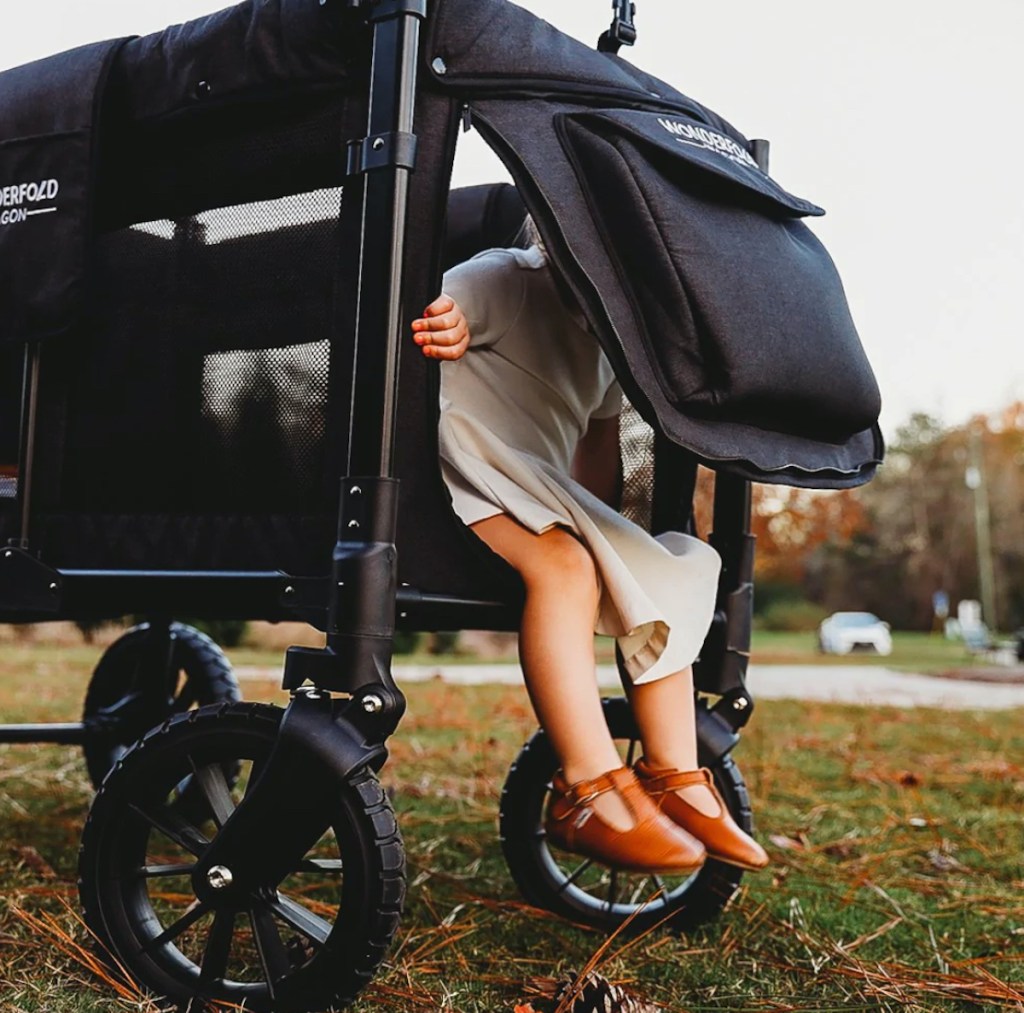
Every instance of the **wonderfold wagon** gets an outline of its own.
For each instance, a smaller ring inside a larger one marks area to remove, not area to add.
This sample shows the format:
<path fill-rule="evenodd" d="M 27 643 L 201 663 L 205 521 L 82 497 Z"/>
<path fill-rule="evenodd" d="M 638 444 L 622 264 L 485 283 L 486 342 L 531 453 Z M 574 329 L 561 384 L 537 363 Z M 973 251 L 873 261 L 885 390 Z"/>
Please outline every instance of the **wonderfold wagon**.
<path fill-rule="evenodd" d="M 390 673 L 394 630 L 517 629 L 523 591 L 516 576 L 455 517 L 437 465 L 438 372 L 407 338 L 410 319 L 438 292 L 442 268 L 487 247 L 512 244 L 528 209 L 614 367 L 626 395 L 624 513 L 653 532 L 694 529 L 692 506 L 697 465 L 716 471 L 713 541 L 724 560 L 716 617 L 697 667 L 700 753 L 741 825 L 751 829 L 750 801 L 731 753 L 754 704 L 745 684 L 752 595 L 751 480 L 840 489 L 868 481 L 881 459 L 878 392 L 830 258 L 803 220 L 823 212 L 766 174 L 767 146 L 616 54 L 635 32 L 625 3 L 596 52 L 504 0 L 253 0 L 158 34 L 94 44 L 0 74 L 0 621 L 146 617 L 99 661 L 79 723 L 2 727 L 0 740 L 81 743 L 98 791 L 83 834 L 80 869 L 84 914 L 103 945 L 144 987 L 181 1005 L 218 1000 L 265 1010 L 311 1010 L 351 1000 L 373 975 L 397 927 L 406 886 L 400 830 L 377 778 L 405 702 Z M 743 873 L 712 861 L 690 878 L 638 877 L 577 860 L 546 842 L 541 821 L 556 758 L 539 732 L 512 765 L 501 801 L 501 842 L 512 876 L 529 901 L 590 924 L 691 927 L 721 910 Z M 175 619 L 301 619 L 325 633 L 325 647 L 287 652 L 288 708 L 242 703 L 225 657 L 210 640 Z M 460 129 L 479 129 L 516 183 L 449 191 Z M 631 761 L 637 734 L 624 699 L 609 699 L 605 715 Z"/>

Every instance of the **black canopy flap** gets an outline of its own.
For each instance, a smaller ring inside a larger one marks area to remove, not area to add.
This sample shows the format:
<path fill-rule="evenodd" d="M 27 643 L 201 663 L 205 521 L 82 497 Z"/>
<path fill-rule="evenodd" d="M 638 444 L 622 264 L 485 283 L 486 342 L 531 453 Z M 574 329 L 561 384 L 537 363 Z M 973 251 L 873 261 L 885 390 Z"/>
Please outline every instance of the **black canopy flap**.
<path fill-rule="evenodd" d="M 824 213 L 816 205 L 790 194 L 760 170 L 740 141 L 691 120 L 635 111 L 556 115 L 556 125 L 623 287 L 634 308 L 635 326 L 667 399 L 681 411 L 700 419 L 749 423 L 760 428 L 840 444 L 878 420 L 879 393 L 851 317 L 838 274 L 825 248 L 797 217 Z"/>
<path fill-rule="evenodd" d="M 657 111 L 595 110 L 574 103 L 523 98 L 513 102 L 491 97 L 473 104 L 474 120 L 510 169 L 559 269 L 569 281 L 612 361 L 626 393 L 650 423 L 712 465 L 763 481 L 822 488 L 852 487 L 870 480 L 884 452 L 877 424 L 878 392 L 852 323 L 833 264 L 818 241 L 794 215 L 818 213 L 816 206 L 788 194 L 758 171 L 707 151 L 729 139 L 746 148 L 746 140 L 721 120 L 707 119 L 723 140 L 700 136 L 707 148 L 675 143 L 657 119 L 672 119 Z M 782 252 L 788 259 L 774 268 L 771 260 Z M 786 319 L 797 315 L 795 331 Z"/>
<path fill-rule="evenodd" d="M 85 47 L 0 73 L 0 321 L 0 342 L 20 342 L 45 338 L 66 331 L 75 321 L 78 301 L 83 295 L 87 250 L 90 237 L 93 185 L 103 93 L 109 69 L 124 40 L 114 40 Z"/>

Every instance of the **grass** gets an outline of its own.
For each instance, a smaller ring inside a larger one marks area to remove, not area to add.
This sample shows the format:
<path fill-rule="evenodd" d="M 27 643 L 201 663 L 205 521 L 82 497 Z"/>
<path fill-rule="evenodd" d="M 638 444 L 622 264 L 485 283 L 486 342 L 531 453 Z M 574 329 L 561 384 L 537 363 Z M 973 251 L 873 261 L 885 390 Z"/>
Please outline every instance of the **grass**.
<path fill-rule="evenodd" d="M 786 701 L 763 701 L 736 754 L 752 794 L 760 835 L 773 857 L 770 871 L 746 877 L 741 891 L 718 921 L 685 939 L 652 932 L 618 955 L 618 939 L 600 957 L 600 973 L 669 1010 L 1024 1010 L 1024 731 L 1019 712 L 972 713 L 870 709 Z M 393 789 L 409 856 L 410 897 L 394 950 L 353 1013 L 440 1011 L 510 1013 L 541 984 L 586 964 L 606 940 L 598 933 L 575 927 L 520 903 L 504 868 L 495 831 L 497 799 L 508 764 L 534 725 L 524 694 L 517 687 L 459 687 L 427 682 L 407 687 L 411 709 L 395 737 L 383 780 Z M 116 974 L 90 966 L 88 940 L 76 916 L 75 864 L 78 836 L 91 794 L 78 751 L 50 746 L 0 746 L 0 1010 L 7 1013 L 109 1013 L 148 1008 Z M 0 654 L 0 716 L 7 721 L 74 720 L 96 652 L 5 646 Z M 245 684 L 247 696 L 283 702 L 273 683 Z"/>
<path fill-rule="evenodd" d="M 878 665 L 902 671 L 941 674 L 967 668 L 981 668 L 991 665 L 981 655 L 970 655 L 959 641 L 947 641 L 943 636 L 916 632 L 897 632 L 893 634 L 893 653 L 886 657 L 867 651 L 858 651 L 846 656 L 825 655 L 818 652 L 816 634 L 812 632 L 779 632 L 757 630 L 752 635 L 752 661 L 756 664 L 809 664 L 842 667 L 853 665 Z M 429 666 L 474 664 L 481 660 L 470 654 L 433 655 L 419 652 L 397 656 L 397 663 Z M 279 667 L 282 661 L 283 652 L 262 650 L 256 647 L 245 647 L 232 654 L 238 664 L 261 667 Z M 598 662 L 614 663 L 614 641 L 600 636 L 596 642 Z M 487 659 L 487 663 L 515 663 L 517 659 L 513 646 L 505 657 Z"/>
<path fill-rule="evenodd" d="M 884 657 L 870 651 L 859 651 L 843 656 L 820 654 L 817 649 L 817 638 L 815 632 L 795 632 L 755 631 L 752 640 L 752 659 L 755 664 L 818 664 L 834 666 L 863 665 L 878 665 L 902 671 L 925 673 L 940 673 L 954 671 L 958 669 L 983 667 L 989 664 L 982 656 L 970 654 L 961 642 L 947 640 L 939 634 L 900 631 L 893 633 L 893 653 Z"/>

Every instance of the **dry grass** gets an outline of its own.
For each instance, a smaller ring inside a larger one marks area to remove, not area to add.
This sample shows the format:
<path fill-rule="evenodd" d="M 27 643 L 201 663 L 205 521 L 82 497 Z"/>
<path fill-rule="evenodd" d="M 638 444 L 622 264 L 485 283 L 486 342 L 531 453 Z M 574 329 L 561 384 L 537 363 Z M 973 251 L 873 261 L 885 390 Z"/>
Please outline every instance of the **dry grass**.
<path fill-rule="evenodd" d="M 534 724 L 526 700 L 516 688 L 459 688 L 433 682 L 409 687 L 410 711 L 394 741 L 384 780 L 393 788 L 409 855 L 411 889 L 405 919 L 386 965 L 355 1008 L 356 1013 L 451 1011 L 455 1013 L 511 1013 L 516 1005 L 542 1011 L 569 970 L 594 970 L 658 1008 L 669 1010 L 1024 1010 L 1024 736 L 1019 713 L 947 713 L 868 709 L 788 702 L 761 703 L 737 755 L 753 796 L 760 834 L 774 857 L 771 871 L 749 877 L 720 920 L 684 939 L 656 930 L 636 939 L 606 938 L 529 907 L 518 899 L 503 866 L 495 830 L 497 800 L 507 765 Z M 76 913 L 75 874 L 77 837 L 91 795 L 80 758 L 74 750 L 37 746 L 0 748 L 0 1009 L 5 1013 L 71 1013 L 155 1010 L 111 961 L 98 961 Z M 8 645 L 0 652 L 0 714 L 7 720 L 71 720 L 77 715 L 90 661 L 86 652 Z M 274 687 L 245 685 L 247 695 L 281 700 Z"/>

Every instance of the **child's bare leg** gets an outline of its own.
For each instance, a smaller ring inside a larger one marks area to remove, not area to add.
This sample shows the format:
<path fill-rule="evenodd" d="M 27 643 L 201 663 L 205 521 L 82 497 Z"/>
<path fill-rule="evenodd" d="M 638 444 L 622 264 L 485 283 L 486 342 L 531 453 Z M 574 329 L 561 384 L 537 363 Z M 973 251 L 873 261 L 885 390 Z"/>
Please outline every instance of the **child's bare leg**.
<path fill-rule="evenodd" d="M 605 723 L 597 688 L 593 644 L 593 624 L 600 592 L 594 562 L 585 546 L 568 531 L 555 527 L 538 536 L 503 513 L 472 525 L 474 532 L 521 574 L 527 591 L 520 632 L 520 657 L 531 702 L 570 783 L 595 777 L 623 764 Z M 627 829 L 634 823 L 625 805 L 615 793 L 604 793 L 593 802 L 594 808 L 605 821 L 618 829 Z"/>
<path fill-rule="evenodd" d="M 688 771 L 697 769 L 696 723 L 693 690 L 692 669 L 688 668 L 652 682 L 629 686 L 627 690 L 643 744 L 645 757 L 652 766 Z M 697 784 L 682 789 L 677 793 L 706 816 L 718 816 L 719 804 L 705 785 Z"/>

